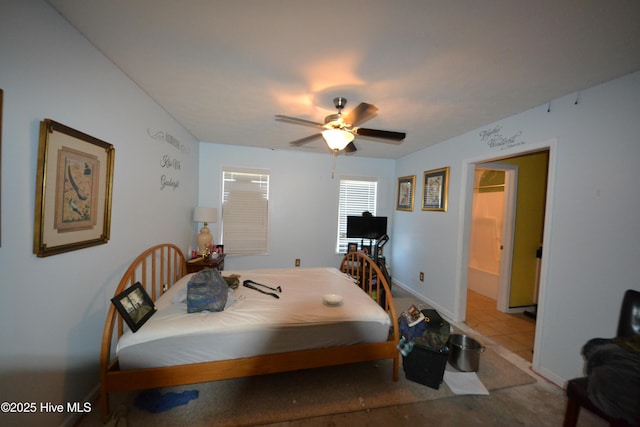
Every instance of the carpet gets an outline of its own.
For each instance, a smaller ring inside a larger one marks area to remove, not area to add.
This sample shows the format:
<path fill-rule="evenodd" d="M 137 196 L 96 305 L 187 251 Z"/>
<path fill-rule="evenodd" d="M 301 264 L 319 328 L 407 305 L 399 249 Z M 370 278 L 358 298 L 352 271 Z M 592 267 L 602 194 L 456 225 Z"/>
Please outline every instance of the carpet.
<path fill-rule="evenodd" d="M 394 383 L 391 377 L 392 361 L 385 360 L 332 367 L 191 385 L 166 388 L 159 390 L 163 393 L 198 390 L 199 398 L 165 412 L 156 414 L 136 408 L 133 403 L 138 393 L 120 393 L 112 395 L 111 401 L 113 410 L 123 404 L 127 409 L 127 421 L 130 426 L 144 425 L 165 426 L 188 425 L 192 427 L 208 425 L 225 426 L 251 426 L 325 415 L 357 411 L 451 397 L 455 396 L 443 381 L 438 390 L 406 380 L 401 366 L 398 381 Z M 477 375 L 489 391 L 532 383 L 536 380 L 488 348 L 480 356 L 480 365 Z M 81 425 L 92 425 L 88 422 Z"/>

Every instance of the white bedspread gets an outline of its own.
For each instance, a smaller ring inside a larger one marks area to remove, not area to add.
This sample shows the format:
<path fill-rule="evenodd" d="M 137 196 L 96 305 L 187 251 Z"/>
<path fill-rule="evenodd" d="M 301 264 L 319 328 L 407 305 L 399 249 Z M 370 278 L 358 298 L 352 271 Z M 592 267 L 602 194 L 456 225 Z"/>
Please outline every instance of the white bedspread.
<path fill-rule="evenodd" d="M 122 369 L 170 365 L 229 359 L 298 350 L 372 342 L 386 341 L 391 323 L 388 314 L 357 286 L 350 277 L 333 268 L 297 268 L 241 271 L 225 271 L 223 275 L 240 274 L 240 282 L 248 279 L 273 287 L 282 287 L 279 299 L 242 286 L 232 292 L 224 312 L 187 314 L 186 303 L 175 303 L 184 293 L 191 274 L 186 276 L 155 302 L 158 310 L 136 333 L 126 332 L 120 339 L 116 348 Z M 344 302 L 338 306 L 328 306 L 323 303 L 323 294 L 341 294 Z"/>

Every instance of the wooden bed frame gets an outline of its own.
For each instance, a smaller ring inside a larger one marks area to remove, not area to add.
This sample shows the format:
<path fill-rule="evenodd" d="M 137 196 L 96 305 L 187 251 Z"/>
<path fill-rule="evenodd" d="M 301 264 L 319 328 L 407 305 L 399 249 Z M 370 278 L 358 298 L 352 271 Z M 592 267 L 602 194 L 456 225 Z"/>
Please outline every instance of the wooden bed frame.
<path fill-rule="evenodd" d="M 126 370 L 120 370 L 118 361 L 112 352 L 112 347 L 123 332 L 123 320 L 111 303 L 109 307 L 103 333 L 100 361 L 100 377 L 101 381 L 100 402 L 103 419 L 109 416 L 109 393 L 191 384 L 281 372 L 384 359 L 393 359 L 393 381 L 398 380 L 399 353 L 396 347 L 399 339 L 398 321 L 390 286 L 379 268 L 372 259 L 359 252 L 347 253 L 341 263 L 340 270 L 355 278 L 360 287 L 380 303 L 389 314 L 392 324 L 387 342 L 362 344 L 265 355 L 260 356 L 166 367 Z M 185 257 L 180 249 L 172 244 L 160 244 L 146 250 L 137 257 L 125 272 L 114 294 L 118 294 L 139 281 L 154 301 L 186 273 Z"/>

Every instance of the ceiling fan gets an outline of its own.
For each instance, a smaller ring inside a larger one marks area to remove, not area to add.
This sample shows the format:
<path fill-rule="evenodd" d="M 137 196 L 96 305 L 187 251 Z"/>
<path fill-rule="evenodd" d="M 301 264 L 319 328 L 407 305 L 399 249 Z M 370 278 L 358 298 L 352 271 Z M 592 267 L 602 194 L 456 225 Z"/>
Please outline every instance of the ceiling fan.
<path fill-rule="evenodd" d="M 363 128 L 358 125 L 372 118 L 377 114 L 378 108 L 374 105 L 362 102 L 345 116 L 342 112 L 348 100 L 342 97 L 338 97 L 333 100 L 335 108 L 338 110 L 337 114 L 328 115 L 325 119 L 323 124 L 304 119 L 282 115 L 276 115 L 276 120 L 318 128 L 321 132 L 290 142 L 294 146 L 300 146 L 322 136 L 329 147 L 335 153 L 341 150 L 348 152 L 353 152 L 357 150 L 353 141 L 356 135 L 380 139 L 387 143 L 400 144 L 405 138 L 407 133 L 391 131 Z"/>

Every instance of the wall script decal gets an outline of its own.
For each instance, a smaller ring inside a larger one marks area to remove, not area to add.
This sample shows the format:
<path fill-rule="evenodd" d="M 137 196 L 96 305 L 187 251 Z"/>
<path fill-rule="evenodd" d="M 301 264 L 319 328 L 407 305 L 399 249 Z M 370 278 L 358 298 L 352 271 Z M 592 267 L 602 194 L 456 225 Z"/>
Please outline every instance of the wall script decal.
<path fill-rule="evenodd" d="M 499 148 L 502 150 L 516 146 L 521 145 L 526 143 L 524 141 L 516 142 L 516 139 L 522 135 L 523 131 L 519 131 L 515 134 L 510 137 L 505 137 L 501 134 L 502 126 L 498 125 L 490 129 L 482 131 L 479 134 L 482 141 L 487 143 L 490 148 Z"/>
<path fill-rule="evenodd" d="M 180 171 L 181 167 L 181 163 L 180 159 L 175 157 L 170 154 L 164 153 L 160 160 L 160 165 L 164 172 L 160 178 L 160 190 L 164 190 L 166 188 L 172 188 L 174 191 L 179 185 L 180 181 L 172 176 L 166 174 L 166 170 Z M 187 154 L 189 151 L 188 147 L 181 143 L 180 140 L 167 133 L 162 131 L 158 131 L 154 133 L 147 129 L 148 136 L 152 139 L 162 143 L 166 143 L 176 149 L 182 154 Z"/>
<path fill-rule="evenodd" d="M 147 129 L 148 134 L 150 138 L 155 140 L 159 142 L 164 142 L 174 147 L 184 154 L 188 154 L 190 150 L 189 151 L 189 147 L 181 143 L 178 139 L 174 137 L 170 134 L 162 131 L 158 131 L 154 133 Z"/>

